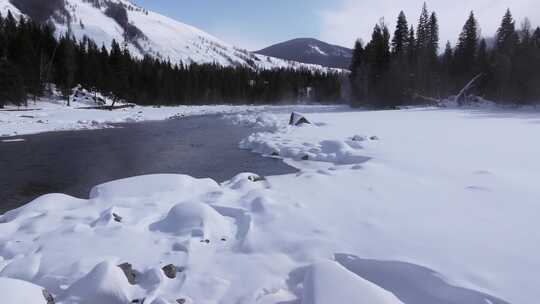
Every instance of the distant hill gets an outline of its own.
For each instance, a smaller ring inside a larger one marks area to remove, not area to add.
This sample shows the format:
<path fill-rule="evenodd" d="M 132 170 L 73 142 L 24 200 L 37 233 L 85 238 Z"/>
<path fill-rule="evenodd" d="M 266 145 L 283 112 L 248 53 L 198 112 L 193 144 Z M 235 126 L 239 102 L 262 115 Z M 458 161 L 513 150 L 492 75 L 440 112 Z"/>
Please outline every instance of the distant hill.
<path fill-rule="evenodd" d="M 276 44 L 256 52 L 254 53 L 278 58 L 306 63 L 322 65 L 327 67 L 348 69 L 349 68 L 352 56 L 352 50 L 341 46 L 332 45 L 316 39 L 310 38 L 299 38 Z"/>

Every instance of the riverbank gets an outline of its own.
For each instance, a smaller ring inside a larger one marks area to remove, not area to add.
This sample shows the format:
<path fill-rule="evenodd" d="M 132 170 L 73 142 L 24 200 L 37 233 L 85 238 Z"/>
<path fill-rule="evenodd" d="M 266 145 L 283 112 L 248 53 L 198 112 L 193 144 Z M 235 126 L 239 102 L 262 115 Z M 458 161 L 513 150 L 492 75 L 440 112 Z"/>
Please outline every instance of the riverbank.
<path fill-rule="evenodd" d="M 66 107 L 64 100 L 40 100 L 35 104 L 31 101 L 28 107 L 19 107 L 9 106 L 4 109 L 0 109 L 0 142 L 24 135 L 58 131 L 91 130 L 111 128 L 116 124 L 166 120 L 171 119 L 180 119 L 190 116 L 239 113 L 249 111 L 263 111 L 273 109 L 270 111 L 288 111 L 298 108 L 310 108 L 329 109 L 336 108 L 345 109 L 347 106 L 308 106 L 286 105 L 281 106 L 249 105 L 220 105 L 155 107 L 151 106 L 137 106 L 112 110 L 106 110 L 87 108 L 90 103 L 73 101 L 70 107 Z"/>

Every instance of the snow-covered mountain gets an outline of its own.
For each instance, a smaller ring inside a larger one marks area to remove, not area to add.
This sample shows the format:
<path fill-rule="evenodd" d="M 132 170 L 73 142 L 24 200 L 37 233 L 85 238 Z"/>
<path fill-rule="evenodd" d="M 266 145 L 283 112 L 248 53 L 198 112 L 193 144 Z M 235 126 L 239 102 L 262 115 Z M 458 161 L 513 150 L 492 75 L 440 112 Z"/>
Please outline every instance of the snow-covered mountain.
<path fill-rule="evenodd" d="M 110 46 L 113 39 L 119 42 L 127 41 L 131 53 L 139 57 L 149 55 L 176 63 L 217 63 L 224 66 L 247 65 L 257 68 L 300 67 L 321 70 L 320 66 L 303 64 L 252 53 L 244 49 L 233 46 L 199 29 L 145 9 L 127 0 L 0 0 L 0 13 L 5 16 L 10 9 L 15 16 L 23 15 L 39 22 L 54 22 L 58 37 L 69 31 L 79 40 L 85 36 L 90 38 L 100 45 Z"/>
<path fill-rule="evenodd" d="M 278 58 L 312 64 L 316 64 L 328 67 L 348 69 L 352 58 L 352 50 L 344 47 L 329 44 L 319 40 L 311 38 L 298 38 L 270 46 L 255 53 Z"/>

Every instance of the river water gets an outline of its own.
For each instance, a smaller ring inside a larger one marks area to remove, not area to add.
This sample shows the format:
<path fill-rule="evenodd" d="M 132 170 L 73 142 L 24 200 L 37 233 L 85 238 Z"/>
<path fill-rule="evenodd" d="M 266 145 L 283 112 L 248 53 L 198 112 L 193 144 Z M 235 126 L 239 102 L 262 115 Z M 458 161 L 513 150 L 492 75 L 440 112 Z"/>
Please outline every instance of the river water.
<path fill-rule="evenodd" d="M 296 172 L 294 168 L 288 166 L 280 160 L 264 157 L 238 148 L 239 141 L 254 131 L 246 127 L 233 125 L 226 120 L 215 116 L 196 116 L 175 120 L 123 124 L 111 129 L 57 132 L 23 136 L 25 142 L 0 142 L 0 214 L 23 205 L 42 194 L 53 193 L 63 193 L 86 199 L 92 186 L 117 179 L 140 175 L 162 173 L 173 173 L 186 174 L 196 177 L 210 177 L 219 182 L 227 180 L 239 173 L 252 172 L 262 176 L 284 174 Z"/>

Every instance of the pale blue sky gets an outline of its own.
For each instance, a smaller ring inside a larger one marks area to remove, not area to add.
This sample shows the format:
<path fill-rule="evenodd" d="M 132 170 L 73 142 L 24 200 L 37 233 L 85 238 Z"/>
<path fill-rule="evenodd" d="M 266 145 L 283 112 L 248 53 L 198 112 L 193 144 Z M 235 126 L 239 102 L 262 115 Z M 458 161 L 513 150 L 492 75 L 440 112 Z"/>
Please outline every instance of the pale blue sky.
<path fill-rule="evenodd" d="M 134 0 L 134 2 L 144 7 L 161 13 L 185 23 L 195 26 L 225 41 L 253 50 L 264 47 L 277 42 L 300 37 L 318 37 L 320 33 L 319 22 L 319 12 L 331 7 L 332 3 L 327 0 L 266 0 L 262 1 L 258 0 Z"/>
<path fill-rule="evenodd" d="M 524 17 L 529 17 L 534 27 L 540 24 L 540 0 L 375 0 L 197 0 L 131 0 L 142 6 L 199 28 L 229 43 L 252 50 L 256 50 L 278 42 L 300 37 L 313 37 L 332 43 L 352 47 L 356 38 L 369 39 L 374 24 L 383 16 L 392 29 L 395 25 L 395 20 L 400 10 L 404 10 L 410 22 L 416 25 L 423 2 L 426 1 L 429 9 L 436 11 L 439 16 L 442 46 L 448 40 L 455 42 L 470 11 L 474 10 L 481 27 L 483 36 L 493 36 L 506 9 L 510 7 L 519 26 Z"/>

